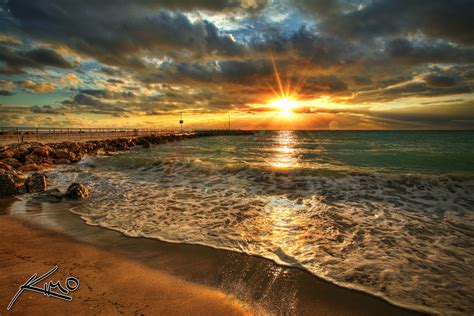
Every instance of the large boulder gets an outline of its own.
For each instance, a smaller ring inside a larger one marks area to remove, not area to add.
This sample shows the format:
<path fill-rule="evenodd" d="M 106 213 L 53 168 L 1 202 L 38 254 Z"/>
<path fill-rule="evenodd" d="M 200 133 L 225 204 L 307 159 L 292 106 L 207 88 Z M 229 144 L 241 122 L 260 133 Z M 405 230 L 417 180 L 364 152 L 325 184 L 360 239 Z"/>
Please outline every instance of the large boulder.
<path fill-rule="evenodd" d="M 17 190 L 16 185 L 14 179 L 12 175 L 7 173 L 2 173 L 4 174 L 0 174 L 0 197 L 8 197 L 13 196 L 17 194 Z"/>
<path fill-rule="evenodd" d="M 74 153 L 65 148 L 63 149 L 56 149 L 54 153 L 56 158 L 59 159 L 69 160 L 71 162 L 77 162 L 81 160 L 80 155 L 77 155 Z"/>
<path fill-rule="evenodd" d="M 84 185 L 80 183 L 74 183 L 70 185 L 65 194 L 65 197 L 70 199 L 79 200 L 83 199 L 89 196 L 90 194 L 90 190 Z"/>
<path fill-rule="evenodd" d="M 39 157 L 48 157 L 53 151 L 53 150 L 50 146 L 46 145 L 42 145 L 36 148 L 32 151 L 32 154 Z"/>
<path fill-rule="evenodd" d="M 41 192 L 45 192 L 47 187 L 46 178 L 45 174 L 35 173 L 34 174 L 27 178 L 25 182 L 25 184 L 26 188 L 29 193 Z"/>

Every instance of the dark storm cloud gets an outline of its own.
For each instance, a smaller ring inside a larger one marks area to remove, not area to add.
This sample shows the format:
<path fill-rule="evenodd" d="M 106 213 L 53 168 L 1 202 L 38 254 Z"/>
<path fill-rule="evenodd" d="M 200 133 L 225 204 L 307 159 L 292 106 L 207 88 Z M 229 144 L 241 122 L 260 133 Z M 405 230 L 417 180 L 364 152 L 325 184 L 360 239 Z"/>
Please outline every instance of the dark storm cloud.
<path fill-rule="evenodd" d="M 74 66 L 53 50 L 42 48 L 35 49 L 24 51 L 21 50 L 13 51 L 8 47 L 0 46 L 0 61 L 5 63 L 6 67 L 0 70 L 0 72 L 10 74 L 21 73 L 23 68 L 38 68 L 40 69 L 46 66 L 69 69 L 75 68 Z"/>
<path fill-rule="evenodd" d="M 456 83 L 460 80 L 457 77 L 448 75 L 438 74 L 431 74 L 424 77 L 424 81 L 430 86 L 435 87 L 451 87 L 456 85 Z"/>
<path fill-rule="evenodd" d="M 431 97 L 451 95 L 472 93 L 472 88 L 467 84 L 461 81 L 446 82 L 449 80 L 444 77 L 436 75 L 427 75 L 423 81 L 412 81 L 388 87 L 384 89 L 380 89 L 367 92 L 361 92 L 354 98 L 349 101 L 352 103 L 361 103 L 379 101 L 390 101 L 401 98 L 408 97 Z"/>
<path fill-rule="evenodd" d="M 99 72 L 101 72 L 110 76 L 121 76 L 123 74 L 121 70 L 117 68 L 107 67 L 101 67 L 99 70 Z"/>
<path fill-rule="evenodd" d="M 197 56 L 209 54 L 231 56 L 241 53 L 244 48 L 230 39 L 227 35 L 219 33 L 217 29 L 212 23 L 205 21 L 191 22 L 185 15 L 178 11 L 173 12 L 156 10 L 149 10 L 146 6 L 150 2 L 110 1 L 81 1 L 47 0 L 28 1 L 24 0 L 13 0 L 7 3 L 9 11 L 16 20 L 20 30 L 36 39 L 65 44 L 70 48 L 76 51 L 93 57 L 106 64 L 143 68 L 144 64 L 139 57 L 142 53 L 147 52 L 159 57 L 168 54 L 176 58 L 187 52 Z"/>
<path fill-rule="evenodd" d="M 124 81 L 117 79 L 108 79 L 107 81 L 108 83 L 117 84 L 124 84 Z"/>
<path fill-rule="evenodd" d="M 269 32 L 262 37 L 254 39 L 251 43 L 251 48 L 256 52 L 262 52 L 268 55 L 272 53 L 283 56 L 288 55 L 299 60 L 299 62 L 307 66 L 326 67 L 341 65 L 347 65 L 353 63 L 362 57 L 363 53 L 360 47 L 350 42 L 334 36 L 322 35 L 314 28 L 303 25 L 296 31 L 289 34 L 283 34 L 279 32 Z"/>
<path fill-rule="evenodd" d="M 145 75 L 142 79 L 144 83 L 187 83 L 196 82 L 205 84 L 226 84 L 230 83 L 246 85 L 251 84 L 260 84 L 263 79 L 270 79 L 272 75 L 272 70 L 271 63 L 267 60 L 248 60 L 244 61 L 232 60 L 225 60 L 217 62 L 204 64 L 188 63 L 169 64 L 161 68 L 155 73 Z"/>
<path fill-rule="evenodd" d="M 89 94 L 85 93 L 81 93 L 74 95 L 72 99 L 67 99 L 62 102 L 64 112 L 75 113 L 82 113 L 103 114 L 110 115 L 118 117 L 125 116 L 129 111 L 124 107 L 117 103 L 113 103 L 105 102 L 99 98 Z"/>
<path fill-rule="evenodd" d="M 371 78 L 358 75 L 353 75 L 352 78 L 353 82 L 357 84 L 358 85 L 368 85 L 372 83 L 372 82 Z"/>
<path fill-rule="evenodd" d="M 403 38 L 398 38 L 389 41 L 386 46 L 385 49 L 389 56 L 396 61 L 412 64 L 421 63 L 474 63 L 474 48 L 468 47 L 460 47 L 440 41 L 434 42 L 421 41 L 413 42 Z"/>
<path fill-rule="evenodd" d="M 176 10 L 183 10 L 187 11 L 191 10 L 200 9 L 215 11 L 220 11 L 232 9 L 250 9 L 257 10 L 263 8 L 267 4 L 267 0 L 253 0 L 249 1 L 233 0 L 193 0 L 195 1 L 183 0 L 178 1 L 172 0 L 150 0 L 146 2 L 154 5 L 161 6 L 171 9 Z"/>
<path fill-rule="evenodd" d="M 4 90 L 0 90 L 0 96 L 12 96 L 15 94 L 11 92 L 12 91 Z"/>
<path fill-rule="evenodd" d="M 310 1 L 306 0 L 294 0 L 326 19 L 323 22 L 323 29 L 336 34 L 355 39 L 373 38 L 379 36 L 402 35 L 413 34 L 420 30 L 426 36 L 437 38 L 443 38 L 460 43 L 473 44 L 474 40 L 473 24 L 474 18 L 474 6 L 471 0 L 453 0 L 449 1 L 441 0 L 420 1 L 404 0 L 355 1 L 332 1 L 330 6 L 329 1 L 319 0 Z"/>
<path fill-rule="evenodd" d="M 76 66 L 53 50 L 44 48 L 25 49 L 39 44 L 64 48 L 81 62 L 77 71 L 81 81 L 59 108 L 33 107 L 29 111 L 36 114 L 73 113 L 77 114 L 88 113 L 118 116 L 137 115 L 160 115 L 184 110 L 195 113 L 227 111 L 268 111 L 268 106 L 257 107 L 275 97 L 271 88 L 278 90 L 272 66 L 272 56 L 284 81 L 302 82 L 298 97 L 303 100 L 325 96 L 333 97 L 338 102 L 354 105 L 387 102 L 406 97 L 431 97 L 451 95 L 462 95 L 472 93 L 474 82 L 474 40 L 472 22 L 472 1 L 344 0 L 333 1 L 317 0 L 294 0 L 268 3 L 264 0 L 204 0 L 188 1 L 158 0 L 86 0 L 80 1 L 58 0 L 11 0 L 0 3 L 0 27 L 8 25 L 5 38 L 22 38 L 18 45 L 8 44 L 0 45 L 0 72 L 9 75 L 21 73 L 22 69 L 52 67 L 71 69 Z M 53 93 L 66 90 L 58 73 L 50 78 L 16 78 L 11 80 L 20 88 Z M 379 115 L 379 119 L 412 120 L 404 113 Z M 288 6 L 288 10 L 279 16 L 272 13 L 275 8 Z M 0 87 L 0 94 L 7 96 L 13 88 Z M 361 110 L 347 115 L 365 115 L 369 110 Z M 266 5 L 272 6 L 269 10 L 257 11 Z M 300 109 L 305 113 L 311 113 L 311 109 Z M 301 11 L 290 6 L 295 3 Z"/>
<path fill-rule="evenodd" d="M 33 113 L 40 114 L 54 114 L 54 115 L 58 114 L 62 114 L 62 112 L 58 109 L 56 109 L 50 106 L 51 105 L 37 106 L 38 105 L 30 107 L 30 111 Z"/>
<path fill-rule="evenodd" d="M 60 55 L 56 52 L 52 50 L 43 48 L 34 49 L 29 51 L 24 52 L 20 52 L 20 54 L 29 59 L 41 65 L 52 66 L 54 67 L 70 69 L 74 66 L 66 60 Z"/>
<path fill-rule="evenodd" d="M 125 91 L 121 92 L 117 92 L 105 89 L 86 89 L 84 90 L 80 90 L 80 94 L 90 96 L 101 99 L 122 99 L 131 98 L 135 96 L 133 92 Z"/>
<path fill-rule="evenodd" d="M 321 94 L 334 94 L 347 91 L 348 89 L 347 84 L 337 77 L 332 75 L 330 76 L 316 76 L 307 78 L 304 82 L 302 90 L 306 95 L 306 97 L 313 98 Z"/>

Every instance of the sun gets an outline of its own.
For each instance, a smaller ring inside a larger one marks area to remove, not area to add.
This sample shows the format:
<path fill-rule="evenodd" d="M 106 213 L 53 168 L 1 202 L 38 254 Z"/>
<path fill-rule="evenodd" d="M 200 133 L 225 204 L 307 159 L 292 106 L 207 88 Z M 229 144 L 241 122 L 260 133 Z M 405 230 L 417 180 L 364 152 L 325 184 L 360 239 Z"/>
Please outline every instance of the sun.
<path fill-rule="evenodd" d="M 272 106 L 279 109 L 281 111 L 286 112 L 290 112 L 296 106 L 298 102 L 294 100 L 287 98 L 281 98 L 283 99 L 279 99 L 270 103 L 270 106 Z"/>
<path fill-rule="evenodd" d="M 274 75 L 277 86 L 275 87 L 269 84 L 268 85 L 275 97 L 275 98 L 269 100 L 267 104 L 270 107 L 275 111 L 279 112 L 280 115 L 285 117 L 292 116 L 295 108 L 302 103 L 298 101 L 299 97 L 299 92 L 304 82 L 304 78 L 299 80 L 293 87 L 291 80 L 283 80 L 279 73 L 273 54 L 271 57 Z"/>

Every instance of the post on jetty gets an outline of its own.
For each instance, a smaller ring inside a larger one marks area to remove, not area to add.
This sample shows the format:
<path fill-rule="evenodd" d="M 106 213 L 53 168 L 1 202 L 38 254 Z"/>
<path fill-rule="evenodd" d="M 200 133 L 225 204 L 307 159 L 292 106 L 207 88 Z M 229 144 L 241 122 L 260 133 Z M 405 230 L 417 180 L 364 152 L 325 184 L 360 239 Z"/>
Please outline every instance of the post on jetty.
<path fill-rule="evenodd" d="M 181 116 L 179 122 L 181 126 L 181 134 L 183 131 L 183 122 L 184 124 L 183 118 L 183 114 L 181 111 Z"/>

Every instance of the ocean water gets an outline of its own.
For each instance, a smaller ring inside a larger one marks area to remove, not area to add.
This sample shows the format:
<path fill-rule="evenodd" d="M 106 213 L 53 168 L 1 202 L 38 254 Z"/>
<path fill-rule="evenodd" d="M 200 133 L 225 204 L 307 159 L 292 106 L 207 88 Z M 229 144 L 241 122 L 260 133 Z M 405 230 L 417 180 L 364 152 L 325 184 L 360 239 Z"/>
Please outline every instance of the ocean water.
<path fill-rule="evenodd" d="M 138 149 L 108 157 L 86 158 L 78 165 L 68 167 L 70 172 L 52 171 L 50 178 L 54 185 L 64 188 L 72 181 L 84 182 L 92 188 L 93 194 L 86 202 L 72 209 L 89 224 L 117 230 L 127 235 L 154 238 L 170 242 L 199 244 L 266 257 L 281 264 L 299 267 L 336 284 L 365 291 L 384 298 L 396 304 L 444 314 L 473 314 L 474 303 L 474 132 L 426 132 L 266 131 L 250 136 L 204 138 L 156 146 L 150 149 Z"/>

